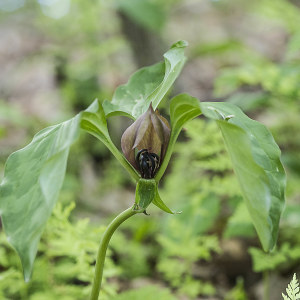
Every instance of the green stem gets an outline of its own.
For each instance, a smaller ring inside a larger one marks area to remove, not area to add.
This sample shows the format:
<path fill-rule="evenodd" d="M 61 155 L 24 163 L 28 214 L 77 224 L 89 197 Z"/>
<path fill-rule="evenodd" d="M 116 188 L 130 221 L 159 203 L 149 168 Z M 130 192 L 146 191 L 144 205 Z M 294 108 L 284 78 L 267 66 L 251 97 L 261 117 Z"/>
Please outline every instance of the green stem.
<path fill-rule="evenodd" d="M 134 211 L 132 207 L 130 207 L 117 216 L 109 225 L 105 231 L 103 235 L 100 243 L 96 261 L 95 271 L 94 278 L 91 295 L 90 300 L 98 300 L 99 293 L 101 288 L 101 284 L 106 253 L 110 239 L 117 228 L 126 220 L 137 213 L 137 211 Z"/>
<path fill-rule="evenodd" d="M 111 141 L 109 142 L 102 140 L 102 141 L 116 158 L 123 166 L 129 173 L 132 177 L 133 178 L 137 181 L 140 179 L 140 175 L 139 174 L 132 166 Z"/>
<path fill-rule="evenodd" d="M 264 292 L 263 299 L 266 300 L 270 300 L 270 280 L 269 271 L 267 270 L 266 269 L 263 273 L 263 280 Z"/>
<path fill-rule="evenodd" d="M 181 129 L 182 128 L 179 128 L 180 130 L 172 130 L 171 132 L 170 141 L 164 158 L 162 164 L 159 169 L 154 179 L 158 183 L 162 177 L 168 165 L 173 152 L 174 145 L 177 139 Z"/>

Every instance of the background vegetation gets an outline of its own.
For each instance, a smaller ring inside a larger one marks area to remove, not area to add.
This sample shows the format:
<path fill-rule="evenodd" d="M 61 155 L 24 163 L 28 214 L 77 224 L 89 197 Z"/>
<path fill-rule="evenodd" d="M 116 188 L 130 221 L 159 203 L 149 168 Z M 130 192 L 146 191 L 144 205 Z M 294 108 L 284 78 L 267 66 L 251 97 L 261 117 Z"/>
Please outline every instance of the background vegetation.
<path fill-rule="evenodd" d="M 227 101 L 237 104 L 250 116 L 268 126 L 282 150 L 282 160 L 288 174 L 287 203 L 282 220 L 277 248 L 269 255 L 262 251 L 244 204 L 220 135 L 214 124 L 199 118 L 190 122 L 181 136 L 160 190 L 163 198 L 170 207 L 184 213 L 170 217 L 150 207 L 151 217 L 136 216 L 126 222 L 113 238 L 106 266 L 103 299 L 157 299 L 225 299 L 230 300 L 267 299 L 264 290 L 271 286 L 269 299 L 281 299 L 281 295 L 294 273 L 300 274 L 300 128 L 299 124 L 300 68 L 300 0 L 211 1 L 179 0 L 121 0 L 107 1 L 49 0 L 28 1 L 22 0 L 0 0 L 0 173 L 2 177 L 5 161 L 10 153 L 26 145 L 35 133 L 46 126 L 62 121 L 88 106 L 96 97 L 101 100 L 110 99 L 115 88 L 126 81 L 131 73 L 140 67 L 157 62 L 172 43 L 181 39 L 187 40 L 190 45 L 187 50 L 188 61 L 179 79 L 161 107 L 162 114 L 168 114 L 168 99 L 173 93 L 186 92 L 205 101 Z M 0 233 L 0 299 L 18 300 L 87 299 L 89 294 L 98 242 L 107 222 L 134 202 L 134 186 L 122 169 L 103 146 L 90 136 L 83 135 L 71 151 L 66 179 L 56 208 L 43 236 L 31 283 L 24 283 L 19 260 L 7 243 L 3 232 Z M 120 146 L 120 136 L 130 122 L 123 118 L 113 117 L 109 125 L 113 140 Z"/>

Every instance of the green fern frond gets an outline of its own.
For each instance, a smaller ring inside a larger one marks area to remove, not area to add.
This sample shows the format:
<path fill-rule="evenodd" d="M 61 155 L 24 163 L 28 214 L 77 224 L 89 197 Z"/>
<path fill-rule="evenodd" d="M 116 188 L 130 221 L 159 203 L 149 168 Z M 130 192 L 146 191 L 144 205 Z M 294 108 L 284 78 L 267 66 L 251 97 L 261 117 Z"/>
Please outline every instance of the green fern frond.
<path fill-rule="evenodd" d="M 293 278 L 290 283 L 286 289 L 288 296 L 282 293 L 283 299 L 286 300 L 295 300 L 300 299 L 299 287 L 299 283 L 297 279 L 296 274 L 295 275 L 294 273 Z"/>

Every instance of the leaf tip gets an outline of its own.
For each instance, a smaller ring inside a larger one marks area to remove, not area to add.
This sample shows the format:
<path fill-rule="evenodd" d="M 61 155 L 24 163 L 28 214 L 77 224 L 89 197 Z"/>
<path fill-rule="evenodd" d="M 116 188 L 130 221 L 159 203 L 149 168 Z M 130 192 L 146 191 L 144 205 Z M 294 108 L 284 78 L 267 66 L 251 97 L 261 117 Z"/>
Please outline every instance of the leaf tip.
<path fill-rule="evenodd" d="M 180 40 L 178 41 L 171 46 L 171 50 L 173 48 L 184 48 L 188 46 L 188 42 L 184 40 Z"/>

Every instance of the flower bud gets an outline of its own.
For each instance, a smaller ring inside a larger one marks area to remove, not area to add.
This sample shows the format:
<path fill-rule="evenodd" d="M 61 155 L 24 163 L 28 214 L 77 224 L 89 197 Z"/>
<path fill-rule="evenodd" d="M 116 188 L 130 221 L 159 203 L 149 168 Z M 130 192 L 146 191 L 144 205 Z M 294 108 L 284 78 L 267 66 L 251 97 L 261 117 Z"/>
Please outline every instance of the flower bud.
<path fill-rule="evenodd" d="M 126 158 L 141 174 L 143 178 L 153 178 L 163 159 L 170 139 L 170 127 L 167 120 L 159 114 L 158 110 L 154 111 L 150 103 L 148 110 L 143 114 L 130 126 L 126 130 L 123 134 L 121 140 L 121 144 L 122 150 Z"/>

